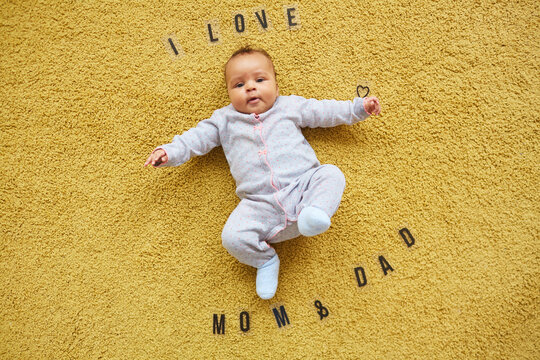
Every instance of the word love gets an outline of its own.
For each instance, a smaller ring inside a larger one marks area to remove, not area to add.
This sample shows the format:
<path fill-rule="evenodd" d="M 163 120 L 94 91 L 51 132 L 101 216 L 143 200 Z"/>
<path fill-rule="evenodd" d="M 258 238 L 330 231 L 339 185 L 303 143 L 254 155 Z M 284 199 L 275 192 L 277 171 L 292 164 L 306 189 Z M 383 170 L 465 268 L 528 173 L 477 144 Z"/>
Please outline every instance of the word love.
<path fill-rule="evenodd" d="M 271 307 L 271 310 L 276 322 L 277 328 L 290 327 L 291 323 L 284 305 L 280 305 L 278 310 L 277 306 Z M 213 334 L 224 335 L 226 328 L 225 314 L 213 314 Z M 250 313 L 247 311 L 241 311 L 239 318 L 239 327 L 243 334 L 251 330 L 250 320 Z M 368 282 L 367 281 L 366 273 L 363 267 L 359 266 L 354 268 L 354 272 L 358 287 L 362 288 L 366 286 Z M 319 300 L 315 300 L 314 304 L 315 310 L 321 321 L 330 315 L 330 310 Z M 402 228 L 399 232 L 399 234 L 405 243 L 407 248 L 411 248 L 416 242 L 410 231 L 406 228 Z M 394 271 L 394 269 L 385 257 L 381 255 L 377 257 L 385 277 L 390 271 Z"/>
<path fill-rule="evenodd" d="M 272 308 L 272 312 L 274 316 L 278 329 L 279 328 L 287 326 L 291 324 L 287 313 L 284 306 L 281 305 L 278 311 L 277 307 Z M 217 314 L 213 314 L 213 334 L 224 335 L 226 330 L 226 319 L 225 314 L 220 314 L 219 319 Z M 250 314 L 246 311 L 241 311 L 239 318 L 239 326 L 241 331 L 245 333 L 250 330 Z M 314 304 L 318 310 L 317 312 L 322 320 L 329 315 L 329 310 L 325 307 L 322 304 L 319 300 L 316 300 Z"/>
<path fill-rule="evenodd" d="M 249 10 L 238 10 L 233 13 L 228 25 L 236 35 L 242 36 L 246 35 L 250 31 L 248 24 L 250 20 L 255 22 L 260 32 L 268 32 L 272 27 L 272 21 L 267 11 L 262 7 Z M 284 23 L 288 30 L 296 30 L 301 27 L 300 18 L 300 13 L 297 5 L 283 5 Z M 209 45 L 217 45 L 222 43 L 222 33 L 220 27 L 220 23 L 218 19 L 204 20 L 205 31 Z M 180 58 L 185 54 L 180 43 L 174 34 L 170 34 L 162 40 L 173 60 Z"/>
<path fill-rule="evenodd" d="M 297 6 L 284 6 L 285 21 L 286 25 L 289 30 L 293 30 L 298 29 L 300 25 Z M 246 24 L 246 17 L 245 12 L 238 12 L 233 15 L 232 23 L 231 24 L 233 29 L 237 35 L 244 35 L 247 29 Z M 219 32 L 219 24 L 217 20 L 206 21 L 206 28 L 208 36 L 208 39 L 211 44 L 218 43 L 220 39 Z M 261 8 L 260 10 L 253 12 L 254 18 L 259 26 L 259 31 L 268 31 L 270 23 L 266 10 Z"/>

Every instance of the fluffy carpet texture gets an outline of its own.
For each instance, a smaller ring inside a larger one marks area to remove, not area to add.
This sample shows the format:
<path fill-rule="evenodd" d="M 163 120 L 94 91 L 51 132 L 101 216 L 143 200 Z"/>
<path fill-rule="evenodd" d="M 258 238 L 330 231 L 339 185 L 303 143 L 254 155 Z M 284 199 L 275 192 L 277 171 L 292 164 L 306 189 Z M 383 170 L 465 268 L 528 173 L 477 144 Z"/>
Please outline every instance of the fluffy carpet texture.
<path fill-rule="evenodd" d="M 0 358 L 5 359 L 175 359 L 179 358 L 394 359 L 536 359 L 540 358 L 539 163 L 540 42 L 538 1 L 434 1 L 358 0 L 276 1 L 27 1 L 2 1 L 0 17 L 0 137 L 1 141 L 0 228 Z M 303 131 L 322 163 L 338 165 L 348 180 L 343 199 L 327 233 L 311 238 L 302 237 L 275 245 L 281 261 L 279 286 L 275 298 L 265 301 L 255 294 L 255 269 L 241 264 L 221 246 L 221 230 L 239 200 L 221 147 L 176 168 L 158 169 L 142 167 L 149 153 L 229 103 L 223 79 L 223 65 L 233 51 L 244 44 L 263 47 L 273 56 L 282 95 L 294 94 L 310 98 L 347 100 L 355 97 L 358 85 L 368 86 L 381 103 L 382 114 L 355 125 Z"/>

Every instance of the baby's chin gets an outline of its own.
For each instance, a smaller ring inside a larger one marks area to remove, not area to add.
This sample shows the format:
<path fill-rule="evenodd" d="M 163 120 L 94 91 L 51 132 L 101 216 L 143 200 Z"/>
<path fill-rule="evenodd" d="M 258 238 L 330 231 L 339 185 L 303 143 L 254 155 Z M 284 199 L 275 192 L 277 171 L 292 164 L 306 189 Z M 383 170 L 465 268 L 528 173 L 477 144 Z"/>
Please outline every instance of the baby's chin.
<path fill-rule="evenodd" d="M 250 105 L 252 104 L 246 104 L 242 106 L 237 106 L 239 107 L 233 105 L 236 111 L 246 114 L 253 114 L 251 113 L 261 114 L 269 110 L 273 105 L 274 104 L 267 104 L 260 100 L 257 104 Z"/>

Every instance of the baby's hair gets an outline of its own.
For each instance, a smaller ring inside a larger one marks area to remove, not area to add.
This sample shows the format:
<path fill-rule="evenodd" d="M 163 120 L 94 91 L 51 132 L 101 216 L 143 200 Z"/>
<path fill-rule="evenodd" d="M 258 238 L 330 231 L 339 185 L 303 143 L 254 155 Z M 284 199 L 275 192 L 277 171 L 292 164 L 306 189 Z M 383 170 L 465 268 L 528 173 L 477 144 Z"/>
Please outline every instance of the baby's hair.
<path fill-rule="evenodd" d="M 233 53 L 226 63 L 224 67 L 224 78 L 226 78 L 226 69 L 227 65 L 234 57 L 242 55 L 255 53 L 259 53 L 263 55 L 269 59 L 272 65 L 273 71 L 274 71 L 274 75 L 277 80 L 277 73 L 276 73 L 272 58 L 271 57 L 264 49 L 260 48 L 253 48 L 249 45 L 245 45 L 240 48 Z"/>

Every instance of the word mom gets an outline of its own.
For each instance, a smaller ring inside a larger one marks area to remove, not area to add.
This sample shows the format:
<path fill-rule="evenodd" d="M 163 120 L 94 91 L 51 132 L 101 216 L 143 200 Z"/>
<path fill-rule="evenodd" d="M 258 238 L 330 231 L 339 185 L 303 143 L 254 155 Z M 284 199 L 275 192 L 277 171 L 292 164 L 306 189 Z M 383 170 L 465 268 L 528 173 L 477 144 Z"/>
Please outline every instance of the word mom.
<path fill-rule="evenodd" d="M 276 306 L 272 309 L 278 328 L 285 326 L 290 325 L 290 321 L 283 305 L 278 310 Z M 213 314 L 213 334 L 217 334 L 221 335 L 225 334 L 225 314 L 222 314 L 218 319 L 218 314 Z M 250 317 L 249 312 L 245 311 L 240 313 L 240 330 L 245 333 L 250 330 Z"/>
<path fill-rule="evenodd" d="M 291 324 L 289 318 L 283 305 L 281 305 L 278 311 L 278 307 L 273 307 L 272 310 L 278 328 L 284 327 Z M 225 314 L 220 314 L 220 317 L 218 319 L 218 314 L 213 314 L 213 334 L 221 335 L 225 334 Z M 250 330 L 250 316 L 248 311 L 242 311 L 239 318 L 240 330 L 245 333 Z M 317 300 L 314 303 L 314 305 L 318 311 L 317 312 L 321 321 L 329 315 L 329 309 L 322 305 L 321 301 Z"/>

